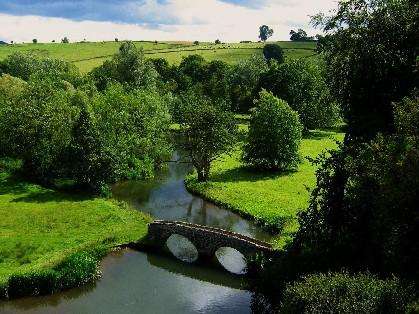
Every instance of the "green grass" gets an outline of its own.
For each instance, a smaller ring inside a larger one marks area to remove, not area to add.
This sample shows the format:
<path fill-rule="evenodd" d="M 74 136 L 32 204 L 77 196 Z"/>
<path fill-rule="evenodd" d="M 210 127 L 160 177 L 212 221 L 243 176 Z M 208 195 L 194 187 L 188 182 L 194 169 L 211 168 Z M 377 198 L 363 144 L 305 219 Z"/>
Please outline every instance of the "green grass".
<path fill-rule="evenodd" d="M 37 185 L 19 181 L 4 172 L 0 172 L 0 288 L 5 286 L 11 277 L 21 280 L 22 275 L 41 272 L 59 268 L 65 270 L 65 264 L 74 259 L 80 260 L 77 254 L 94 250 L 98 248 L 105 249 L 138 240 L 145 236 L 150 218 L 119 203 L 109 200 L 84 196 L 76 196 L 44 188 Z M 64 274 L 62 278 L 72 279 Z"/>
<path fill-rule="evenodd" d="M 195 175 L 191 175 L 185 180 L 189 190 L 202 196 L 220 205 L 237 212 L 245 216 L 250 217 L 269 228 L 274 229 L 279 225 L 283 225 L 283 230 L 275 240 L 276 248 L 281 248 L 298 228 L 296 217 L 298 212 L 307 208 L 310 194 L 307 188 L 312 189 L 316 182 L 315 173 L 316 167 L 304 157 L 308 156 L 313 158 L 319 155 L 322 151 L 337 147 L 336 140 L 342 141 L 345 134 L 325 131 L 312 131 L 302 142 L 300 149 L 300 154 L 303 159 L 296 172 L 280 173 L 266 173 L 256 172 L 246 169 L 240 161 L 241 149 L 240 144 L 231 156 L 225 155 L 213 163 L 209 183 L 198 183 Z M 247 125 L 241 125 L 241 130 L 246 130 Z"/>
<path fill-rule="evenodd" d="M 72 62 L 79 68 L 81 72 L 85 73 L 100 65 L 106 60 L 111 58 L 117 51 L 121 43 L 115 42 L 88 42 L 84 43 L 73 43 L 67 44 L 55 43 L 51 43 L 0 45 L 0 60 L 4 59 L 7 55 L 17 51 L 30 52 L 43 57 L 49 57 L 61 59 Z M 189 42 L 161 42 L 157 43 L 145 42 L 134 42 L 138 47 L 142 47 L 149 58 L 165 58 L 172 64 L 176 64 L 180 63 L 183 57 L 193 54 L 199 54 L 209 61 L 216 60 L 222 60 L 231 64 L 247 58 L 254 54 L 262 54 L 263 43 L 249 43 L 245 44 L 237 43 L 229 43 L 217 45 L 210 43 L 202 43 L 196 46 Z M 315 43 L 311 42 L 277 42 L 284 50 L 287 58 L 295 58 L 310 57 L 315 55 Z"/>

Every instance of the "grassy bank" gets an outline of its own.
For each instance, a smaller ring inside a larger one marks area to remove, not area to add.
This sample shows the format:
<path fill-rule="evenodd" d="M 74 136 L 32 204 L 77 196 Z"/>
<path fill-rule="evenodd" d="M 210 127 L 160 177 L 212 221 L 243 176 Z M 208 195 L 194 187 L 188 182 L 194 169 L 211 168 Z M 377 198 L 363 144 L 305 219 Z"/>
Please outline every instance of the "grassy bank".
<path fill-rule="evenodd" d="M 5 296 L 5 290 L 9 287 L 9 296 L 49 293 L 64 288 L 68 288 L 82 284 L 96 277 L 98 259 L 113 247 L 141 239 L 147 233 L 147 224 L 150 218 L 119 203 L 113 201 L 85 196 L 76 196 L 43 188 L 39 186 L 17 180 L 5 172 L 0 173 L 0 296 Z"/>
<path fill-rule="evenodd" d="M 315 173 L 316 167 L 307 160 L 307 156 L 313 158 L 319 155 L 322 151 L 336 147 L 336 140 L 343 141 L 344 134 L 340 133 L 321 131 L 312 131 L 302 142 L 300 149 L 300 154 L 303 159 L 296 172 L 278 173 L 264 173 L 256 172 L 246 169 L 240 161 L 241 149 L 240 144 L 230 156 L 226 155 L 213 164 L 210 181 L 206 183 L 198 183 L 195 175 L 188 176 L 186 180 L 187 189 L 222 206 L 254 219 L 269 228 L 275 229 L 279 226 L 284 226 L 274 245 L 281 248 L 297 229 L 298 225 L 296 219 L 297 213 L 307 207 L 310 193 L 307 189 L 312 189 L 316 184 Z"/>
<path fill-rule="evenodd" d="M 202 43 L 195 45 L 191 42 L 158 42 L 140 41 L 135 43 L 137 47 L 143 48 L 145 53 L 148 58 L 163 58 L 167 59 L 169 63 L 176 64 L 180 63 L 183 57 L 193 54 L 199 54 L 209 61 L 216 60 L 221 60 L 230 63 L 236 63 L 241 60 L 248 58 L 254 54 L 262 54 L 263 43 L 227 43 L 218 45 L 211 43 Z M 55 43 L 51 43 L 0 45 L 0 61 L 13 52 L 29 52 L 44 57 L 48 57 L 62 59 L 73 63 L 79 68 L 81 72 L 85 73 L 100 65 L 106 60 L 110 59 L 119 49 L 120 42 L 88 42 L 84 43 L 71 43 L 67 44 Z M 316 54 L 314 42 L 277 42 L 284 50 L 286 58 L 294 58 L 309 57 Z"/>

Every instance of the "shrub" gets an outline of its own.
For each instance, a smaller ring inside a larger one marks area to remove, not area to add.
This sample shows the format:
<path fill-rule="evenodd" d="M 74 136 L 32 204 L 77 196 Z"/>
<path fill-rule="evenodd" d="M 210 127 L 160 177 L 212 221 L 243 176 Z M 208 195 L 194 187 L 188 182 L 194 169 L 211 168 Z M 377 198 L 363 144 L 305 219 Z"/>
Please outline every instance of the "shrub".
<path fill-rule="evenodd" d="M 265 58 L 267 61 L 274 60 L 278 62 L 279 64 L 284 62 L 285 58 L 284 59 L 284 54 L 282 49 L 279 45 L 275 44 L 266 44 L 263 49 L 263 53 Z"/>
<path fill-rule="evenodd" d="M 251 115 L 247 142 L 244 147 L 243 159 L 245 163 L 253 167 L 272 170 L 287 170 L 293 168 L 298 164 L 299 158 L 298 151 L 302 136 L 302 126 L 298 118 L 298 114 L 289 107 L 287 103 L 277 98 L 267 91 L 260 92 L 260 98 L 256 103 L 256 107 Z"/>
<path fill-rule="evenodd" d="M 404 287 L 397 278 L 383 280 L 369 274 L 364 274 L 350 275 L 347 273 L 330 273 L 328 274 L 320 274 L 305 276 L 302 281 L 288 284 L 284 293 L 281 312 L 288 313 L 400 313 L 404 313 L 408 304 L 412 299 L 413 293 L 413 289 Z"/>
<path fill-rule="evenodd" d="M 13 275 L 9 278 L 8 283 L 8 298 L 15 298 L 27 296 L 31 296 L 44 295 L 51 294 L 57 290 L 58 275 L 55 271 L 51 270 L 45 270 L 24 274 Z"/>
<path fill-rule="evenodd" d="M 55 271 L 59 274 L 58 278 L 60 289 L 67 289 L 81 286 L 93 281 L 99 277 L 100 273 L 98 269 L 98 260 L 92 253 L 86 252 L 76 253 L 72 255 L 62 263 L 55 268 Z"/>

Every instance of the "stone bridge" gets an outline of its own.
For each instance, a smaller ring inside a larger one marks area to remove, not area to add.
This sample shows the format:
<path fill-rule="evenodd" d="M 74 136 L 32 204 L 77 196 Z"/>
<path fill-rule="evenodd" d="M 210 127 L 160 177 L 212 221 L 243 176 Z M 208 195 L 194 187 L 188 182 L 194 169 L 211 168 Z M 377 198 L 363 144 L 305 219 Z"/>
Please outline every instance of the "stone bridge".
<path fill-rule="evenodd" d="M 172 221 L 164 221 L 158 220 L 149 224 L 148 232 L 147 245 L 156 248 L 167 250 L 167 240 L 173 235 L 179 235 L 188 239 L 195 247 L 199 255 L 199 259 L 204 259 L 213 258 L 217 250 L 224 247 L 236 249 L 246 258 L 260 254 L 264 254 L 269 256 L 274 253 L 271 244 L 261 241 L 236 233 L 217 228 L 184 222 Z"/>

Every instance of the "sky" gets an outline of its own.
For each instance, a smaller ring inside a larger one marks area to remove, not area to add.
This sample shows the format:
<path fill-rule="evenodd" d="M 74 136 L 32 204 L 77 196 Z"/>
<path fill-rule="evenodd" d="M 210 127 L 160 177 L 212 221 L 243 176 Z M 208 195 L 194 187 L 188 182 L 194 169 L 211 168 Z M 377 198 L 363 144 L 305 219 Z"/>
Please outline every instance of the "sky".
<path fill-rule="evenodd" d="M 320 12 L 327 12 L 336 6 L 336 0 L 118 0 L 0 0 L 0 41 L 29 42 L 36 38 L 40 42 L 58 41 L 66 35 L 71 41 L 87 40 L 92 41 L 113 40 L 117 38 L 121 40 L 159 40 L 212 41 L 219 39 L 224 42 L 235 42 L 243 40 L 257 40 L 259 26 L 265 24 L 274 29 L 272 40 L 289 40 L 289 30 L 302 28 L 312 35 L 321 32 L 309 26 L 310 16 Z"/>

